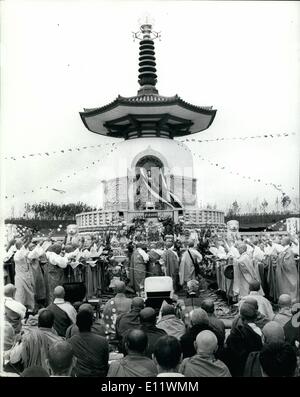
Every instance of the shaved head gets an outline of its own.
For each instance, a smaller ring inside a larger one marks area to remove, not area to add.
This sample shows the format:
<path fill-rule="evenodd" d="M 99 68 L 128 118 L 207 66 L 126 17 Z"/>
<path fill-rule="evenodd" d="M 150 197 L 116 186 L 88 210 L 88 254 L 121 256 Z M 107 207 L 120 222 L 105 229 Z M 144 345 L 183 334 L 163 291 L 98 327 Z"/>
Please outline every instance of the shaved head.
<path fill-rule="evenodd" d="M 206 311 L 201 308 L 197 308 L 193 310 L 192 310 L 191 314 L 190 312 L 191 324 L 194 325 L 203 324 L 208 325 L 209 323 L 209 319 L 207 314 Z"/>
<path fill-rule="evenodd" d="M 115 293 L 125 293 L 126 289 L 126 286 L 124 282 L 119 280 L 115 282 Z"/>
<path fill-rule="evenodd" d="M 12 284 L 7 284 L 6 286 L 5 284 L 4 291 L 4 295 L 5 297 L 9 297 L 14 298 L 16 290 L 16 287 Z"/>
<path fill-rule="evenodd" d="M 247 251 L 247 245 L 245 243 L 242 243 L 238 244 L 237 248 L 240 254 L 242 254 Z"/>
<path fill-rule="evenodd" d="M 214 301 L 211 299 L 207 299 L 203 300 L 203 301 L 201 305 L 201 308 L 206 311 L 206 312 L 210 314 L 214 313 Z"/>
<path fill-rule="evenodd" d="M 259 281 L 255 280 L 252 280 L 249 284 L 249 290 L 252 291 L 259 291 L 261 286 Z"/>
<path fill-rule="evenodd" d="M 65 293 L 65 291 L 63 287 L 61 286 L 57 286 L 56 288 L 55 286 L 54 293 L 54 297 L 57 298 L 64 299 Z"/>
<path fill-rule="evenodd" d="M 93 315 L 94 310 L 93 312 L 93 308 L 91 304 L 87 303 L 84 303 L 80 305 L 78 311 L 79 312 L 84 311 L 88 311 L 92 313 Z"/>
<path fill-rule="evenodd" d="M 286 237 L 282 238 L 281 244 L 284 246 L 290 245 L 291 243 L 291 241 L 289 237 Z"/>
<path fill-rule="evenodd" d="M 278 300 L 278 304 L 280 308 L 286 307 L 290 307 L 292 302 L 290 295 L 286 294 L 281 294 L 283 295 L 280 295 Z"/>
<path fill-rule="evenodd" d="M 48 357 L 49 364 L 52 371 L 54 375 L 69 375 L 72 369 L 73 365 L 73 359 L 74 355 L 72 347 L 69 342 L 63 341 L 62 342 L 58 342 L 53 345 L 49 350 Z"/>
<path fill-rule="evenodd" d="M 218 342 L 216 335 L 212 332 L 208 330 L 207 330 L 200 332 L 197 336 L 195 343 L 195 348 L 198 354 L 199 353 L 203 353 L 212 354 L 217 350 Z"/>
<path fill-rule="evenodd" d="M 265 343 L 280 342 L 284 342 L 285 340 L 285 336 L 283 327 L 277 322 L 275 321 L 270 321 L 263 327 L 262 332 L 264 336 L 265 342 Z"/>
<path fill-rule="evenodd" d="M 249 298 L 246 298 L 243 302 L 253 306 L 256 309 L 254 310 L 258 310 L 258 303 L 256 299 L 251 297 L 247 297 Z"/>
<path fill-rule="evenodd" d="M 148 338 L 146 333 L 143 331 L 138 329 L 134 329 L 129 331 L 125 338 L 125 344 L 127 351 L 135 352 L 140 354 L 144 353 L 147 347 L 148 342 Z"/>
<path fill-rule="evenodd" d="M 142 309 L 140 313 L 140 317 L 141 323 L 148 323 L 155 324 L 156 322 L 156 313 L 154 309 L 150 307 L 145 307 L 147 308 Z"/>
<path fill-rule="evenodd" d="M 143 298 L 139 297 L 135 297 L 132 299 L 131 308 L 133 309 L 137 309 L 142 310 L 144 307 L 145 306 Z"/>
<path fill-rule="evenodd" d="M 165 243 L 167 249 L 171 248 L 173 246 L 173 242 L 171 241 L 167 241 L 166 244 Z"/>

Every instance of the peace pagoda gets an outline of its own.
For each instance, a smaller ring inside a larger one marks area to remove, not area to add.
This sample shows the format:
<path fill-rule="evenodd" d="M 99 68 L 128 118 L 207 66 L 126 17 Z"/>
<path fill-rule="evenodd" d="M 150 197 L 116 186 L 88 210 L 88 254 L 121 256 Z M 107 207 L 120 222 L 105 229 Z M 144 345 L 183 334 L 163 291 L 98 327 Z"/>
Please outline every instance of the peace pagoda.
<path fill-rule="evenodd" d="M 85 110 L 79 114 L 85 126 L 89 131 L 104 136 L 123 140 L 114 146 L 114 150 L 107 156 L 105 166 L 110 168 L 113 177 L 102 179 L 104 192 L 103 209 L 96 211 L 76 215 L 76 222 L 81 233 L 105 230 L 110 225 L 129 224 L 138 217 L 154 223 L 170 217 L 176 224 L 180 219 L 189 229 L 196 229 L 202 226 L 220 226 L 224 224 L 224 213 L 218 210 L 200 209 L 197 200 L 197 181 L 194 177 L 193 158 L 190 149 L 176 138 L 187 136 L 206 130 L 212 123 L 217 111 L 211 106 L 196 106 L 186 102 L 177 95 L 169 97 L 160 95 L 156 87 L 157 79 L 154 41 L 160 35 L 152 29 L 152 25 L 148 21 L 140 26 L 140 30 L 133 35 L 139 40 L 139 73 L 138 78 L 139 88 L 136 96 L 130 97 L 118 96 L 112 103 L 99 107 Z"/>

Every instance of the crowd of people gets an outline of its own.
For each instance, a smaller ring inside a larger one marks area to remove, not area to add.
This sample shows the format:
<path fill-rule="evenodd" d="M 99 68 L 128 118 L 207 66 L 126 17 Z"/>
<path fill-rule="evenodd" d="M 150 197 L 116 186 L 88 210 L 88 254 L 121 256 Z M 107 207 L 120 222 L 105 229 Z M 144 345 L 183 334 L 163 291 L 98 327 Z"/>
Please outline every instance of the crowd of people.
<path fill-rule="evenodd" d="M 296 263 L 299 253 L 298 240 L 288 235 L 280 239 L 267 236 L 247 238 L 203 235 L 196 239 L 190 238 L 185 247 L 170 234 L 163 241 L 148 243 L 137 234 L 130 242 L 125 237 L 120 241 L 103 241 L 100 236 L 89 236 L 79 242 L 60 244 L 49 238 L 35 241 L 29 233 L 21 238 L 14 239 L 7 245 L 5 263 L 8 270 L 4 288 L 5 296 L 4 347 L 3 364 L 6 375 L 38 376 L 116 377 L 169 376 L 216 377 L 257 376 L 299 376 L 299 364 L 299 272 Z M 171 301 L 162 301 L 158 310 L 146 303 L 144 287 L 146 277 L 170 277 L 173 292 L 188 298 L 194 294 L 199 297 L 188 310 L 178 309 L 175 294 Z M 213 299 L 201 298 L 201 292 L 207 288 L 206 276 L 209 272 L 214 275 L 218 291 L 223 292 L 238 307 L 238 313 L 230 324 L 217 317 Z M 68 301 L 66 287 L 72 281 L 81 282 L 85 287 L 84 298 L 79 302 Z M 94 298 L 100 298 L 106 290 L 115 294 L 101 307 L 93 305 Z"/>

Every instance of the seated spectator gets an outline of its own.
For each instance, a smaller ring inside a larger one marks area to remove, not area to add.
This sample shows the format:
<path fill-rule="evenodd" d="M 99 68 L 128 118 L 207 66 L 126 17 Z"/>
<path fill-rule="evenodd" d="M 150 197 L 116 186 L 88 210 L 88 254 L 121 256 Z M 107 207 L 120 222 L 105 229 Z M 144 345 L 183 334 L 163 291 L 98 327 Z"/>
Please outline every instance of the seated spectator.
<path fill-rule="evenodd" d="M 239 304 L 241 304 L 249 297 L 253 298 L 257 301 L 258 305 L 258 310 L 261 314 L 265 316 L 267 320 L 272 320 L 274 316 L 274 314 L 272 306 L 269 300 L 264 297 L 260 293 L 261 286 L 259 281 L 254 280 L 249 283 L 249 291 L 250 291 L 249 295 L 243 297 Z"/>
<path fill-rule="evenodd" d="M 119 315 L 123 313 L 127 313 L 130 312 L 132 299 L 126 297 L 125 293 L 126 289 L 125 283 L 122 281 L 116 281 L 114 287 L 116 295 L 112 298 L 108 300 L 103 309 L 103 320 L 105 324 L 106 330 L 109 336 L 110 340 L 114 340 L 116 333 L 115 325 L 116 327 L 116 320 Z"/>
<path fill-rule="evenodd" d="M 90 331 L 93 324 L 93 315 L 89 311 L 83 310 L 77 314 L 76 323 L 79 329 L 79 334 L 73 336 L 68 340 L 72 347 L 77 361 L 75 367 L 75 375 L 78 377 L 105 377 L 107 373 L 108 369 L 109 346 L 107 341 L 104 337 L 95 334 Z"/>
<path fill-rule="evenodd" d="M 157 341 L 159 337 L 167 335 L 165 331 L 156 327 L 156 314 L 154 309 L 150 307 L 147 307 L 140 311 L 141 330 L 143 330 L 146 334 L 148 338 L 148 346 L 146 351 L 146 355 L 150 358 L 152 358 L 152 355 L 154 350 L 155 344 Z"/>
<path fill-rule="evenodd" d="M 260 354 L 260 361 L 263 377 L 294 377 L 297 365 L 297 359 L 295 351 L 293 347 L 289 343 L 280 342 L 274 343 L 266 344 L 262 350 Z"/>
<path fill-rule="evenodd" d="M 54 344 L 49 350 L 48 357 L 48 361 L 49 371 L 52 377 L 70 377 L 73 369 L 76 364 L 76 360 L 71 344 L 65 341 L 63 341 Z"/>
<path fill-rule="evenodd" d="M 266 324 L 262 330 L 262 334 L 263 347 L 267 344 L 274 343 L 283 343 L 285 340 L 284 330 L 280 324 L 274 321 L 271 321 Z M 247 359 L 244 372 L 244 377 L 261 377 L 263 376 L 260 363 L 260 351 L 256 351 L 250 353 Z"/>
<path fill-rule="evenodd" d="M 279 312 L 274 316 L 273 320 L 277 322 L 282 325 L 283 328 L 287 322 L 292 318 L 292 313 L 291 309 L 292 301 L 290 295 L 286 294 L 281 294 L 278 300 Z"/>
<path fill-rule="evenodd" d="M 262 347 L 262 331 L 255 323 L 257 312 L 252 304 L 245 302 L 241 305 L 240 314 L 241 322 L 231 330 L 226 342 L 227 345 L 223 359 L 226 364 L 229 368 L 232 376 L 242 376 L 243 374 L 245 365 L 249 354 L 254 351 L 260 351 Z"/>
<path fill-rule="evenodd" d="M 93 323 L 91 328 L 91 332 L 101 336 L 106 336 L 105 327 L 103 323 L 100 319 L 95 319 L 94 315 L 94 311 L 92 305 L 88 303 L 84 303 L 79 306 L 78 312 L 80 312 L 84 310 L 88 311 L 92 314 L 93 318 Z M 68 339 L 75 335 L 79 334 L 79 329 L 77 325 L 75 324 L 71 324 L 66 331 L 66 339 Z"/>
<path fill-rule="evenodd" d="M 292 317 L 284 326 L 284 330 L 286 341 L 290 343 L 291 345 L 296 347 L 299 348 L 300 344 L 300 333 L 299 329 L 300 323 L 300 304 L 298 303 L 297 303 L 293 305 L 292 310 L 291 308 Z M 298 327 L 295 327 L 294 323 L 298 323 Z"/>
<path fill-rule="evenodd" d="M 261 313 L 259 312 L 258 308 L 258 304 L 257 300 L 252 297 L 248 297 L 242 302 L 248 304 L 252 306 L 255 311 L 255 318 L 253 318 L 253 321 L 256 325 L 258 327 L 261 329 L 267 324 L 269 320 Z M 241 317 L 240 312 L 239 313 L 235 318 L 232 323 L 232 328 L 231 326 L 232 331 L 235 327 L 242 325 L 242 321 Z"/>
<path fill-rule="evenodd" d="M 65 289 L 61 286 L 57 286 L 54 290 L 53 295 L 54 293 L 54 299 L 53 303 L 46 308 L 53 313 L 54 317 L 54 327 L 59 335 L 65 337 L 67 328 L 72 324 L 76 323 L 76 311 L 72 304 L 64 300 L 65 294 Z"/>
<path fill-rule="evenodd" d="M 214 332 L 218 335 L 218 340 L 223 344 L 224 344 L 225 338 L 225 326 L 224 322 L 216 317 L 215 314 L 214 301 L 211 299 L 204 299 L 201 305 L 201 308 L 206 311 L 207 314 L 209 319 L 209 325 L 213 328 Z"/>
<path fill-rule="evenodd" d="M 196 353 L 194 356 L 184 359 L 180 367 L 180 371 L 184 376 L 189 377 L 230 377 L 231 375 L 226 365 L 221 361 L 215 358 L 214 354 L 218 348 L 218 341 L 216 335 L 212 332 L 208 330 L 204 330 L 198 334 L 195 343 L 195 347 Z"/>
<path fill-rule="evenodd" d="M 132 329 L 136 328 L 140 328 L 140 312 L 144 307 L 144 300 L 140 297 L 134 297 L 132 300 L 130 312 L 121 314 L 117 317 L 116 324 L 116 336 L 119 342 L 119 350 L 122 351 L 124 350 L 123 343 L 126 334 Z"/>
<path fill-rule="evenodd" d="M 184 324 L 183 321 L 178 318 L 175 313 L 175 308 L 173 305 L 167 304 L 162 306 L 161 313 L 161 320 L 157 322 L 157 327 L 165 331 L 168 335 L 173 336 L 179 339 L 185 334 L 186 329 Z"/>
<path fill-rule="evenodd" d="M 21 331 L 22 325 L 21 321 L 25 318 L 26 311 L 26 307 L 21 303 L 15 300 L 16 288 L 13 284 L 7 284 L 4 288 L 4 308 L 5 318 L 12 326 L 16 335 Z"/>
<path fill-rule="evenodd" d="M 28 332 L 23 335 L 20 340 L 11 351 L 10 356 L 10 360 L 11 364 L 22 362 L 24 369 L 33 366 L 43 367 L 47 372 L 48 368 L 46 361 L 49 349 L 53 344 L 62 340 L 62 338 L 58 336 L 55 330 L 53 329 L 54 319 L 52 312 L 47 309 L 43 309 L 39 311 L 38 320 L 38 327 L 32 327 L 28 328 Z"/>
<path fill-rule="evenodd" d="M 4 320 L 4 346 L 3 344 L 4 353 L 7 352 L 13 347 L 15 339 L 15 331 L 11 323 L 6 320 Z"/>
<path fill-rule="evenodd" d="M 168 335 L 159 338 L 155 346 L 154 353 L 153 352 L 154 361 L 157 367 L 158 371 L 157 377 L 181 377 L 185 376 L 178 372 L 182 356 L 182 352 L 180 343 L 178 339 L 173 336 Z"/>
<path fill-rule="evenodd" d="M 111 362 L 107 377 L 153 377 L 157 375 L 157 371 L 156 367 L 154 363 L 150 358 L 146 357 L 145 353 L 147 348 L 148 339 L 146 333 L 138 329 L 134 329 L 129 331 L 125 338 L 125 347 L 127 354 L 122 360 Z"/>
<path fill-rule="evenodd" d="M 198 334 L 202 331 L 207 330 L 214 332 L 212 327 L 209 324 L 209 319 L 208 315 L 205 310 L 199 308 L 195 308 L 190 314 L 191 327 L 187 331 L 181 338 L 180 340 L 183 354 L 183 358 L 195 356 L 194 355 L 196 352 L 195 348 L 194 343 Z M 222 343 L 220 340 L 219 347 L 220 347 Z M 217 338 L 219 336 L 216 334 Z"/>
<path fill-rule="evenodd" d="M 49 377 L 49 375 L 47 371 L 42 367 L 38 366 L 31 366 L 27 368 L 19 375 L 22 377 L 35 377 L 33 378 L 40 377 Z"/>

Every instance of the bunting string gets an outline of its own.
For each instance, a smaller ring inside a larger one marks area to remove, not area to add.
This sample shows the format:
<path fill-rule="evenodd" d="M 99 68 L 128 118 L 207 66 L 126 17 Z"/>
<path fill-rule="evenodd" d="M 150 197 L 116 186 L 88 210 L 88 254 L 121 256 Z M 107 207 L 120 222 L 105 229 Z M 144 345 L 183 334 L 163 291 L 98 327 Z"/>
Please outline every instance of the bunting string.
<path fill-rule="evenodd" d="M 44 156 L 49 157 L 54 154 L 59 154 L 74 153 L 85 150 L 93 148 L 96 148 L 108 146 L 114 146 L 118 144 L 114 141 L 113 143 L 109 143 L 94 145 L 85 146 L 69 148 L 59 149 L 52 151 L 36 153 L 20 155 L 16 156 L 7 156 L 3 158 L 6 160 L 14 160 L 14 161 L 31 158 L 39 156 L 42 157 Z"/>
<path fill-rule="evenodd" d="M 5 199 L 13 199 L 18 196 L 22 195 L 32 194 L 42 190 L 50 190 L 63 194 L 67 192 L 64 190 L 55 188 L 49 185 L 45 185 L 47 186 L 42 186 L 29 191 L 25 191 L 22 193 L 14 194 L 5 196 Z M 85 171 L 88 169 L 92 168 L 103 160 L 103 156 L 102 159 L 99 159 L 94 161 L 83 167 L 79 170 L 68 175 L 63 178 L 58 179 L 57 181 L 52 184 L 55 185 L 56 183 L 60 183 L 69 182 L 71 178 L 78 175 L 80 172 Z M 115 144 L 114 146 L 107 155 L 108 155 L 115 151 L 117 147 Z"/>
<path fill-rule="evenodd" d="M 275 138 L 286 137 L 294 135 L 296 135 L 296 133 L 281 133 L 277 134 L 268 134 L 252 136 L 238 137 L 224 137 L 212 139 L 201 139 L 203 140 L 191 138 L 193 139 L 188 138 L 181 140 L 177 140 L 180 142 L 196 142 L 200 143 L 207 142 L 219 142 L 235 140 L 242 140 L 242 141 L 250 139 L 270 138 Z"/>

